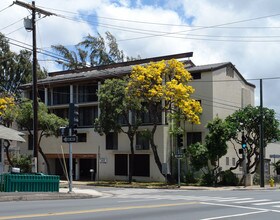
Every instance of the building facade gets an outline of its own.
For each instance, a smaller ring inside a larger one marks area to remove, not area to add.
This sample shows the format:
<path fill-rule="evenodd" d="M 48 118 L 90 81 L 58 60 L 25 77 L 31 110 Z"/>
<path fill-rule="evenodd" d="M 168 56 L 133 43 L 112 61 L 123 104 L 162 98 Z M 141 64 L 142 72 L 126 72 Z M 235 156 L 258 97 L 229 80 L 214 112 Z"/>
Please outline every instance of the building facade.
<path fill-rule="evenodd" d="M 76 103 L 79 107 L 78 143 L 73 143 L 73 177 L 78 180 L 97 178 L 101 180 L 128 180 L 130 153 L 129 139 L 125 133 L 112 133 L 101 136 L 93 130 L 93 123 L 100 113 L 97 92 L 105 79 L 119 77 L 130 74 L 133 65 L 140 65 L 155 61 L 184 58 L 189 58 L 182 61 L 193 77 L 191 84 L 195 89 L 193 98 L 200 101 L 203 109 L 200 125 L 184 124 L 185 131 L 183 137 L 184 147 L 198 141 L 203 142 L 207 132 L 205 125 L 216 117 L 224 118 L 235 111 L 249 104 L 254 105 L 254 86 L 246 81 L 231 62 L 199 66 L 195 66 L 189 59 L 192 53 L 181 54 L 127 62 L 91 68 L 65 71 L 50 73 L 47 78 L 38 81 L 39 96 L 48 107 L 50 111 L 63 118 L 68 118 L 68 111 L 69 103 Z M 148 142 L 138 133 L 135 138 L 135 154 L 133 179 L 141 181 L 163 181 L 164 177 L 156 165 L 153 154 Z M 61 138 L 48 137 L 42 140 L 41 144 L 50 164 L 52 174 L 66 175 L 65 169 L 68 165 L 69 147 L 67 143 L 63 143 Z M 170 165 L 170 156 L 174 151 L 175 144 L 170 135 L 166 114 L 163 112 L 155 137 L 161 162 Z M 230 168 L 237 160 L 234 149 L 229 147 L 228 154 L 219 161 L 224 170 Z M 32 153 L 32 142 L 26 138 L 28 144 L 22 144 L 21 153 Z M 25 97 L 31 97 L 31 85 L 27 84 L 22 87 Z M 42 158 L 39 158 L 39 171 L 45 172 L 46 168 Z M 139 131 L 150 127 L 148 118 Z"/>

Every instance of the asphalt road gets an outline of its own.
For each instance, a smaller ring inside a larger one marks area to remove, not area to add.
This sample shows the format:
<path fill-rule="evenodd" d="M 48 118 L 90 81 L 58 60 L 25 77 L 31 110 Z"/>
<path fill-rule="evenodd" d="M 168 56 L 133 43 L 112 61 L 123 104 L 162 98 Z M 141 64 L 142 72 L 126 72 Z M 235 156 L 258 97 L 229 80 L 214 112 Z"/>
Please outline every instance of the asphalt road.
<path fill-rule="evenodd" d="M 166 220 L 175 219 L 173 220 L 188 219 L 192 220 L 199 219 L 209 220 L 216 219 L 252 219 L 256 220 L 261 219 L 280 219 L 280 190 L 215 190 L 211 191 L 207 190 L 177 190 L 155 189 L 125 189 L 103 188 L 95 188 L 105 195 L 99 198 L 87 199 L 61 200 L 23 201 L 1 202 L 0 207 L 0 220 L 5 219 L 73 219 L 85 220 L 87 219 L 110 220 L 114 219 L 127 220 L 136 220 L 140 219 L 155 220 Z"/>

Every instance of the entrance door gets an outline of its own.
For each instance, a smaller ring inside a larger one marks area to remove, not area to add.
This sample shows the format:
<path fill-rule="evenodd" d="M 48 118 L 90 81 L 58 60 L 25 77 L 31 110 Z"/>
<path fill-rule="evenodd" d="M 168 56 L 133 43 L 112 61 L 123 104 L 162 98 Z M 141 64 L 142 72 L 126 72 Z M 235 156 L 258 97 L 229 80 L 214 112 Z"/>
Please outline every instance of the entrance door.
<path fill-rule="evenodd" d="M 80 180 L 95 180 L 96 170 L 96 159 L 94 158 L 90 159 L 80 159 Z M 93 170 L 94 172 L 92 173 L 89 171 Z"/>

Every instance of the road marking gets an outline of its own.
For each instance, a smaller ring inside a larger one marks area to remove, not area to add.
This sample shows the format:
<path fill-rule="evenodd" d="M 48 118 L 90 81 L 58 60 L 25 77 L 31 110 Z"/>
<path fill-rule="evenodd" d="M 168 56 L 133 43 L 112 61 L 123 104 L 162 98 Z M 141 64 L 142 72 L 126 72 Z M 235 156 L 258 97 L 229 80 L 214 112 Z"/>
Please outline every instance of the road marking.
<path fill-rule="evenodd" d="M 217 200 L 220 202 L 228 202 L 229 201 L 230 202 L 237 201 L 250 200 L 254 198 L 242 198 L 230 199 L 226 198 L 226 199 Z"/>
<path fill-rule="evenodd" d="M 259 203 L 252 204 L 257 206 L 264 205 L 268 205 L 275 204 L 279 204 L 280 202 L 280 201 L 275 201 L 271 202 L 267 202 Z"/>
<path fill-rule="evenodd" d="M 195 204 L 200 204 L 197 202 L 187 202 L 183 203 L 179 203 L 161 204 L 150 205 L 134 206 L 120 207 L 104 208 L 88 210 L 82 210 L 63 212 L 44 213 L 36 214 L 21 215 L 7 216 L 2 216 L 1 215 L 0 220 L 19 219 L 27 218 L 46 217 L 55 216 L 70 215 L 74 215 L 90 213 L 105 212 L 114 211 L 118 211 L 136 209 L 145 209 L 171 207 L 188 205 Z"/>
<path fill-rule="evenodd" d="M 119 203 L 126 203 L 137 202 L 150 201 L 159 200 L 163 200 L 160 198 L 149 198 L 145 199 L 140 199 L 136 200 L 138 199 L 125 200 L 121 201 L 116 201 Z"/>
<path fill-rule="evenodd" d="M 207 220 L 222 219 L 235 217 L 244 216 L 256 214 L 267 212 L 269 211 L 257 211 L 255 212 L 251 212 L 239 214 L 237 214 L 222 216 L 214 217 L 202 219 L 200 220 Z"/>
<path fill-rule="evenodd" d="M 239 204 L 249 203 L 262 202 L 271 201 L 267 199 L 261 199 L 259 200 L 255 200 L 241 201 L 234 202 L 234 203 Z"/>
<path fill-rule="evenodd" d="M 260 211 L 275 211 L 273 210 L 266 209 L 260 208 L 251 207 L 243 206 L 236 205 L 226 204 L 214 203 L 204 202 L 199 202 L 202 204 L 217 206 L 231 207 L 234 208 L 248 209 Z"/>

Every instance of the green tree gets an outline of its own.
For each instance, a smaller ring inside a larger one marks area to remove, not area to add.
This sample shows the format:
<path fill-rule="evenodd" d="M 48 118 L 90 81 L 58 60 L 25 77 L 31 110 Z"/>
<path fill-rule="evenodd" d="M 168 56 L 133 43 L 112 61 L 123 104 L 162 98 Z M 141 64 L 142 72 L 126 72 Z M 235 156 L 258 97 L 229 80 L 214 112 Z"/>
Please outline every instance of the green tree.
<path fill-rule="evenodd" d="M 228 147 L 227 143 L 231 136 L 231 130 L 226 122 L 221 119 L 217 117 L 212 121 L 207 124 L 206 127 L 208 129 L 208 133 L 205 138 L 205 144 L 198 143 L 192 144 L 188 149 L 188 154 L 190 158 L 191 164 L 195 170 L 199 170 L 203 168 L 208 167 L 208 172 L 213 178 L 213 180 L 217 180 L 217 176 L 220 174 L 216 174 L 215 171 L 219 166 L 219 160 L 222 156 L 226 155 Z"/>
<path fill-rule="evenodd" d="M 194 170 L 198 171 L 199 170 L 207 166 L 208 165 L 207 160 L 208 162 L 208 151 L 204 144 L 198 143 L 196 143 L 191 145 L 187 148 L 187 155 L 189 156 L 191 164 Z"/>
<path fill-rule="evenodd" d="M 130 143 L 131 157 L 131 161 L 129 171 L 129 182 L 132 183 L 132 177 L 134 169 L 134 138 L 138 129 L 139 125 L 141 124 L 140 115 L 142 108 L 141 102 L 137 99 L 130 99 L 127 95 L 126 89 L 127 83 L 127 79 L 107 79 L 101 87 L 98 93 L 99 99 L 99 106 L 101 111 L 100 115 L 96 120 L 94 124 L 95 130 L 101 134 L 107 134 L 111 131 L 118 132 L 123 132 L 128 136 Z M 130 115 L 132 112 L 134 116 L 133 120 L 131 120 Z"/>
<path fill-rule="evenodd" d="M 105 32 L 106 37 L 104 39 L 98 32 L 97 36 L 88 35 L 79 43 L 71 50 L 66 47 L 62 45 L 53 45 L 52 48 L 61 55 L 64 59 L 60 59 L 56 60 L 57 63 L 63 66 L 64 69 L 75 69 L 82 68 L 88 66 L 97 66 L 110 64 L 114 63 L 123 62 L 126 60 L 130 60 L 139 59 L 140 57 L 135 58 L 131 57 L 125 57 L 124 52 L 119 49 L 116 39 L 110 32 Z"/>
<path fill-rule="evenodd" d="M 167 61 L 163 61 L 155 63 L 152 62 L 144 66 L 136 65 L 133 68 L 127 88 L 128 96 L 131 99 L 139 99 L 144 105 L 149 116 L 150 121 L 152 124 L 151 129 L 149 129 L 150 135 L 150 142 L 154 157 L 156 163 L 160 172 L 162 173 L 162 164 L 158 152 L 158 147 L 155 141 L 155 133 L 159 124 L 162 119 L 162 112 L 165 111 L 172 113 L 179 112 L 183 115 L 187 121 L 197 124 L 200 123 L 199 115 L 202 111 L 202 109 L 199 102 L 191 98 L 190 96 L 195 90 L 188 84 L 192 77 L 191 76 L 182 63 L 174 59 Z M 172 181 L 172 176 L 168 175 L 167 176 L 168 181 Z"/>
<path fill-rule="evenodd" d="M 218 177 L 221 173 L 216 171 L 219 167 L 219 159 L 223 156 L 227 154 L 228 147 L 227 143 L 230 138 L 232 134 L 232 130 L 229 128 L 228 123 L 217 117 L 213 120 L 213 121 L 208 123 L 206 127 L 208 129 L 208 133 L 205 138 L 205 146 L 207 150 L 207 156 L 210 163 L 208 167 L 209 171 L 209 173 L 213 178 L 214 184 L 218 183 L 217 182 Z"/>
<path fill-rule="evenodd" d="M 17 88 L 22 84 L 31 82 L 32 78 L 32 71 L 31 52 L 26 50 L 22 50 L 18 53 L 10 51 L 9 41 L 4 35 L 0 33 L 0 63 L 1 61 L 0 70 L 0 93 L 4 93 L 13 94 L 20 96 L 20 92 Z M 37 74 L 39 79 L 46 77 L 46 70 L 42 70 L 38 64 Z"/>
<path fill-rule="evenodd" d="M 232 133 L 231 134 L 231 130 L 226 122 L 219 118 L 215 118 L 212 122 L 210 122 L 205 126 L 208 130 L 208 134 L 206 136 L 205 141 L 205 145 L 207 149 L 208 155 L 208 160 L 209 158 L 211 164 L 214 168 L 214 170 L 218 168 L 219 166 L 218 162 L 221 157 L 225 155 L 226 155 L 228 147 L 227 142 L 230 138 Z"/>
<path fill-rule="evenodd" d="M 116 38 L 109 32 L 105 32 L 106 36 L 105 40 L 98 32 L 98 34 L 97 38 L 91 35 L 86 36 L 83 41 L 78 44 L 78 45 L 83 46 L 90 51 L 90 55 L 89 55 L 91 66 L 96 66 L 109 64 L 113 63 L 122 62 L 124 61 L 124 54 L 122 50 L 119 50 L 118 45 L 116 41 Z M 109 51 L 107 51 L 107 47 L 109 48 Z M 107 46 L 106 44 L 106 39 L 107 41 Z"/>
<path fill-rule="evenodd" d="M 68 121 L 59 117 L 54 114 L 48 112 L 47 106 L 43 103 L 39 101 L 38 116 L 38 128 L 39 132 L 38 137 L 38 148 L 40 153 L 44 159 L 47 167 L 47 172 L 50 173 L 50 168 L 49 163 L 46 156 L 43 151 L 40 145 L 41 141 L 43 137 L 55 136 L 58 137 L 59 135 L 59 128 L 68 124 Z M 32 101 L 30 100 L 23 100 L 20 104 L 18 109 L 18 113 L 15 121 L 18 125 L 20 127 L 27 130 L 30 136 L 31 134 L 32 136 L 33 122 L 33 112 Z"/>
<path fill-rule="evenodd" d="M 260 107 L 248 106 L 235 112 L 231 115 L 226 118 L 226 120 L 229 125 L 232 132 L 231 139 L 239 145 L 234 147 L 237 155 L 239 159 L 234 167 L 231 167 L 231 171 L 235 169 L 243 162 L 243 158 L 239 156 L 237 148 L 241 148 L 241 138 L 243 133 L 246 139 L 247 146 L 245 150 L 247 159 L 246 168 L 247 172 L 252 174 L 256 172 L 260 159 L 259 151 L 260 147 Z M 276 114 L 274 110 L 267 108 L 263 108 L 264 142 L 264 147 L 266 147 L 268 143 L 274 142 L 280 140 L 279 121 L 275 118 Z"/>
<path fill-rule="evenodd" d="M 77 69 L 82 68 L 87 66 L 87 60 L 88 52 L 80 48 L 76 45 L 74 50 L 70 50 L 66 47 L 62 45 L 52 45 L 51 47 L 63 57 L 65 59 L 60 59 L 56 60 L 57 63 L 61 65 L 62 65 L 63 69 Z"/>

